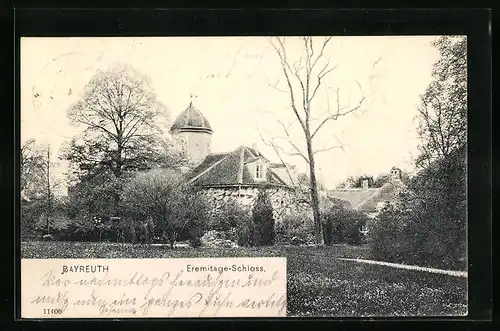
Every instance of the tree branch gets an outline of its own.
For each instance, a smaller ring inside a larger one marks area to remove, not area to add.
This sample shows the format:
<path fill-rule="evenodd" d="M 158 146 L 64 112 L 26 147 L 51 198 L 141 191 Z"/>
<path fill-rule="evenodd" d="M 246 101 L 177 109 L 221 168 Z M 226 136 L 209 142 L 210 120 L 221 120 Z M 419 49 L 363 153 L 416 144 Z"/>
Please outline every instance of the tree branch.
<path fill-rule="evenodd" d="M 317 85 L 316 85 L 310 98 L 309 97 L 309 102 L 312 102 L 322 82 L 321 81 L 327 74 L 331 72 L 337 68 L 337 66 L 335 66 L 329 69 L 327 69 L 329 63 L 327 63 L 324 68 L 320 71 L 317 77 Z"/>
<path fill-rule="evenodd" d="M 278 150 L 277 146 L 273 143 L 265 140 L 261 133 L 259 133 L 259 135 L 262 141 L 265 145 L 269 146 L 273 149 L 280 160 L 281 163 L 285 165 L 285 167 L 288 177 L 289 177 L 292 184 L 293 185 L 295 185 L 294 181 L 287 166 Z"/>
<path fill-rule="evenodd" d="M 333 120 L 337 120 L 339 117 L 344 116 L 353 112 L 359 109 L 362 105 L 366 97 L 364 96 L 362 97 L 356 106 L 345 111 L 342 111 L 347 108 L 345 107 L 341 108 L 339 102 L 339 94 L 337 89 L 337 112 L 334 114 L 325 118 L 316 128 L 313 132 L 311 136 L 311 139 L 315 137 L 315 136 L 319 131 L 328 121 Z"/>
<path fill-rule="evenodd" d="M 272 47 L 274 48 L 278 55 L 280 59 L 282 68 L 286 79 L 289 90 L 289 94 L 291 102 L 292 109 L 302 127 L 305 132 L 306 128 L 303 120 L 300 116 L 295 103 L 294 89 L 293 89 L 289 75 L 287 71 L 286 54 L 283 43 L 278 36 L 277 39 L 280 44 L 282 48 L 284 53 L 282 54 L 278 47 L 271 42 Z"/>

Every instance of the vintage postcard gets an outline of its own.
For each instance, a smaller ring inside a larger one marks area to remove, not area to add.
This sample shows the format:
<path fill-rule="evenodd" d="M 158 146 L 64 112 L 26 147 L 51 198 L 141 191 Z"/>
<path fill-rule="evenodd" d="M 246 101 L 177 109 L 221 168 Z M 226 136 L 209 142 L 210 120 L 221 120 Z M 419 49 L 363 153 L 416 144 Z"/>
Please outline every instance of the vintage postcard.
<path fill-rule="evenodd" d="M 186 37 L 139 37 L 21 38 L 21 51 L 21 314 L 21 318 L 275 317 L 354 317 L 467 316 L 467 40 L 465 36 L 424 36 Z"/>

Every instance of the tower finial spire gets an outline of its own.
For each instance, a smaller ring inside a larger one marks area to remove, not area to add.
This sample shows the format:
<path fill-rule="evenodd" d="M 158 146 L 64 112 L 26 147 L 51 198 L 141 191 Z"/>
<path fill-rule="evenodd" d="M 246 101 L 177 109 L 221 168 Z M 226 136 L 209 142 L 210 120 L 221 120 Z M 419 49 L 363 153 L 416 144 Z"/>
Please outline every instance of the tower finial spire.
<path fill-rule="evenodd" d="M 190 106 L 192 106 L 193 100 L 194 98 L 198 98 L 196 97 L 198 96 L 191 93 L 190 96 Z"/>

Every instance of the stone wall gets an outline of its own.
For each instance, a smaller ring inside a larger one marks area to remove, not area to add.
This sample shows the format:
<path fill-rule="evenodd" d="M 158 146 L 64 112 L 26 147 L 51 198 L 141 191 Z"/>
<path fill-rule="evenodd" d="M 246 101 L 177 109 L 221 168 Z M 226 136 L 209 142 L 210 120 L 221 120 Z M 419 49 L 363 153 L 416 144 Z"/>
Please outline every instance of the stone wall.
<path fill-rule="evenodd" d="M 204 188 L 203 193 L 213 206 L 214 210 L 220 208 L 229 201 L 237 201 L 242 207 L 247 208 L 250 213 L 257 198 L 259 188 L 253 187 L 229 187 L 227 188 Z M 278 187 L 273 187 L 271 188 L 267 188 L 271 203 L 273 207 L 274 219 L 278 222 L 288 215 L 292 215 L 307 212 L 311 209 L 309 206 L 303 202 L 298 201 L 297 197 L 294 192 L 286 188 Z"/>

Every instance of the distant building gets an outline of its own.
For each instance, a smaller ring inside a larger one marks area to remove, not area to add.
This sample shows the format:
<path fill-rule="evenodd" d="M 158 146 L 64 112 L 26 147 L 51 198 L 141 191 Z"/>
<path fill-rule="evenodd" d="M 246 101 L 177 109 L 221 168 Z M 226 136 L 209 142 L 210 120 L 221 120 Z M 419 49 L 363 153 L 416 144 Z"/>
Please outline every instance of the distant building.
<path fill-rule="evenodd" d="M 270 194 L 276 217 L 290 211 L 297 206 L 295 190 L 299 184 L 299 180 L 295 166 L 282 163 L 272 163 L 253 146 L 241 146 L 232 151 L 221 153 L 211 153 L 210 149 L 213 130 L 208 121 L 198 109 L 191 103 L 177 118 L 171 127 L 170 132 L 176 140 L 178 148 L 183 149 L 190 161 L 191 166 L 183 170 L 186 181 L 190 184 L 202 188 L 214 204 L 214 208 L 230 199 L 234 199 L 243 205 L 251 207 L 257 196 L 259 189 L 266 189 Z"/>
<path fill-rule="evenodd" d="M 379 188 L 369 187 L 369 182 L 367 179 L 363 180 L 361 188 L 351 188 L 328 190 L 328 197 L 332 199 L 344 201 L 349 206 L 355 210 L 363 212 L 374 218 L 387 203 L 393 203 L 397 198 L 399 193 L 405 186 L 402 180 L 402 174 L 401 169 L 394 167 L 390 171 L 389 180 Z"/>

